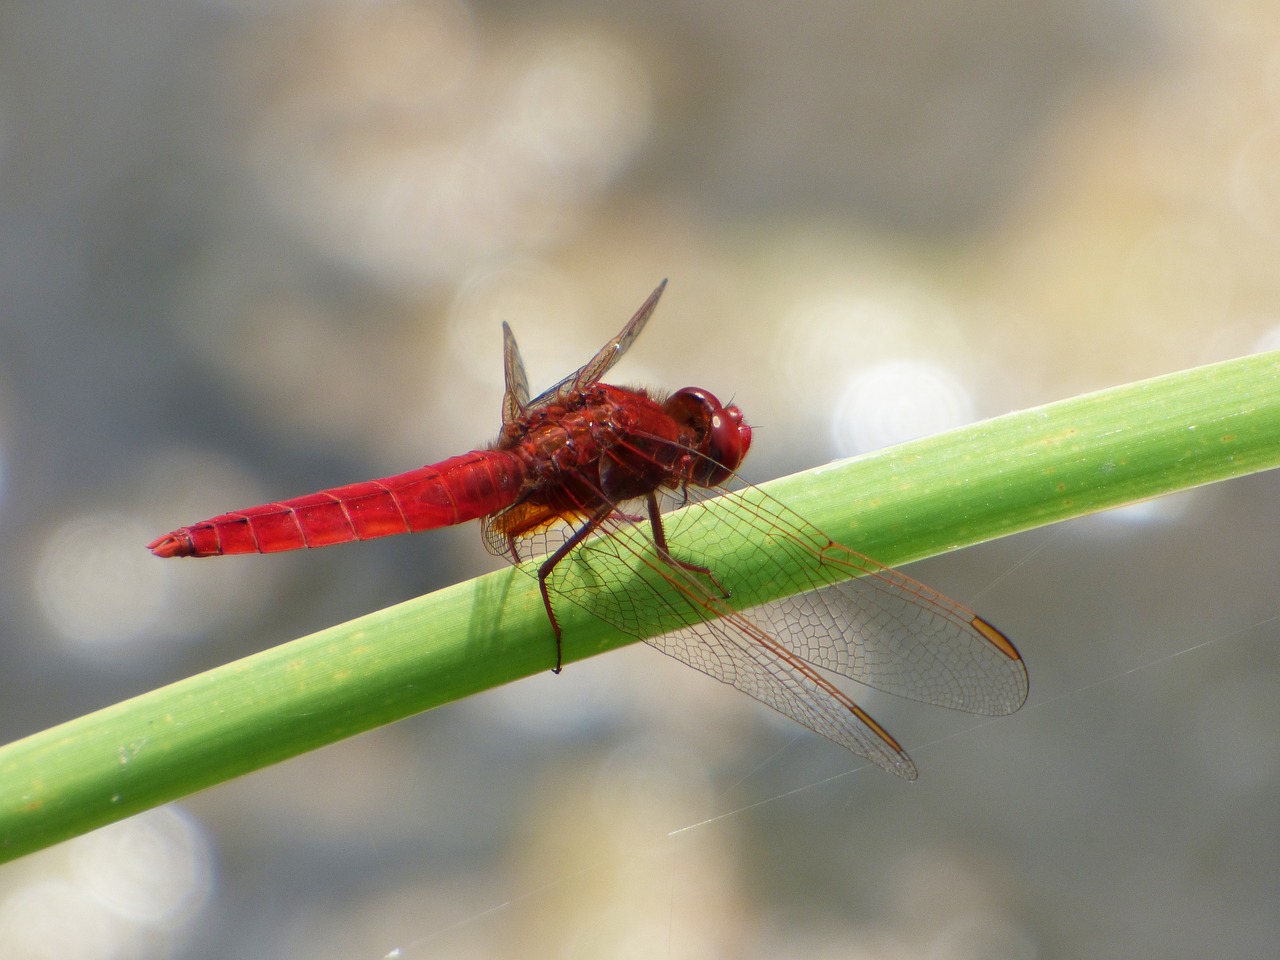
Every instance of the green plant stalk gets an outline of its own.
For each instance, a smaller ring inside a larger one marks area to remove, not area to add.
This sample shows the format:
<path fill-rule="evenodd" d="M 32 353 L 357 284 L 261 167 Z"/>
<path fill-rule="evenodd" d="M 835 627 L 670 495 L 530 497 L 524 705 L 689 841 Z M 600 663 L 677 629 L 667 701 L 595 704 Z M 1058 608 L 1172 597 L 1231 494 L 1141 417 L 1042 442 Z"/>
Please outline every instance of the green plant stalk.
<path fill-rule="evenodd" d="M 552 638 L 533 577 L 506 569 L 342 624 L 181 681 L 0 747 L 0 861 L 14 858 L 242 774 L 453 700 L 551 668 L 555 656 Z M 1080 515 L 1280 465 L 1280 356 L 1280 352 L 1253 356 L 1104 391 L 999 418 L 765 484 L 763 489 L 838 540 L 891 566 Z M 715 501 L 693 507 L 679 519 L 680 544 L 692 545 L 713 569 L 740 569 L 782 562 L 757 541 L 723 537 Z M 565 634 L 567 663 L 634 641 L 569 603 L 557 609 Z M 733 596 L 733 605 L 744 608 L 771 599 L 766 590 Z"/>

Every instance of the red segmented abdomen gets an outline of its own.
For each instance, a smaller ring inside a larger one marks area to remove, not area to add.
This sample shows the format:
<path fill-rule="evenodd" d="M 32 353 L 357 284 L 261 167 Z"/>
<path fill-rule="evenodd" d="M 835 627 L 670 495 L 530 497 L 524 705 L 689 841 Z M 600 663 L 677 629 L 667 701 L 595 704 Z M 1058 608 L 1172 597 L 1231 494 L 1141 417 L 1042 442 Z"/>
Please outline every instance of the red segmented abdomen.
<path fill-rule="evenodd" d="M 226 514 L 170 532 L 147 546 L 160 557 L 266 553 L 329 545 L 448 526 L 485 516 L 512 504 L 524 491 L 525 469 L 520 459 L 506 450 L 476 451 L 391 477 L 362 482 Z"/>

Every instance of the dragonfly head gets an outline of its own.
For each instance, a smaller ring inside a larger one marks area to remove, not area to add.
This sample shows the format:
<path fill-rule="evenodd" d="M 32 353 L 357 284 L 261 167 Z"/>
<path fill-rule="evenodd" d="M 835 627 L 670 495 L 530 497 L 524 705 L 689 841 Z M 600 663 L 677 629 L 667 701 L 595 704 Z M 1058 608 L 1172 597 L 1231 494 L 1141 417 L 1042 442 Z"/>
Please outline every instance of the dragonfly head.
<path fill-rule="evenodd" d="M 745 458 L 751 444 L 752 428 L 744 422 L 742 413 L 736 405 L 722 406 L 716 397 L 704 389 L 692 387 L 682 389 L 671 395 L 664 405 L 664 409 L 681 427 L 693 433 L 689 444 L 700 456 L 687 477 L 688 482 L 703 486 L 716 486 L 727 480 Z"/>

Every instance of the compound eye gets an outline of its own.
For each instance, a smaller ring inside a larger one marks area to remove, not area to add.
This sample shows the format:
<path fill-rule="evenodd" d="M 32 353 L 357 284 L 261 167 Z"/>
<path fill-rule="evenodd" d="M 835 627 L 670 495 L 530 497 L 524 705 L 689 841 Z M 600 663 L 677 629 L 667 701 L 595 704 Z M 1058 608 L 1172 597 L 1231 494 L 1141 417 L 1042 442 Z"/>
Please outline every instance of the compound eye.
<path fill-rule="evenodd" d="M 705 486 L 721 485 L 738 468 L 749 450 L 752 434 L 750 426 L 745 423 L 741 411 L 735 406 L 723 407 L 715 396 L 703 389 L 690 387 L 677 391 L 666 402 L 665 409 L 677 422 L 693 433 L 696 452 L 702 456 L 689 477 L 689 482 Z"/>

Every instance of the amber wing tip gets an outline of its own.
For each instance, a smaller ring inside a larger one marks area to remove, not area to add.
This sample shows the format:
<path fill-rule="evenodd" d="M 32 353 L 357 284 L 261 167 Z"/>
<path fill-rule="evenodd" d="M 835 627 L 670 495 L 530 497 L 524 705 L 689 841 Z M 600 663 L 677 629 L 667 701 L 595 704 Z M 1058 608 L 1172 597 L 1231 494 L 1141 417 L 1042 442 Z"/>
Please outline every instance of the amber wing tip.
<path fill-rule="evenodd" d="M 1007 659 L 1008 671 L 1007 678 L 1013 681 L 1013 686 L 1005 685 L 1004 695 L 997 701 L 989 704 L 990 709 L 981 711 L 990 715 L 1006 715 L 1014 713 L 1025 703 L 1029 690 L 1028 676 L 1023 659 L 1015 646 L 1003 633 L 987 621 L 975 615 L 970 625 Z"/>
<path fill-rule="evenodd" d="M 971 621 L 971 626 L 1011 661 L 1019 662 L 1023 659 L 1016 648 L 1003 632 L 987 621 L 975 615 Z"/>

